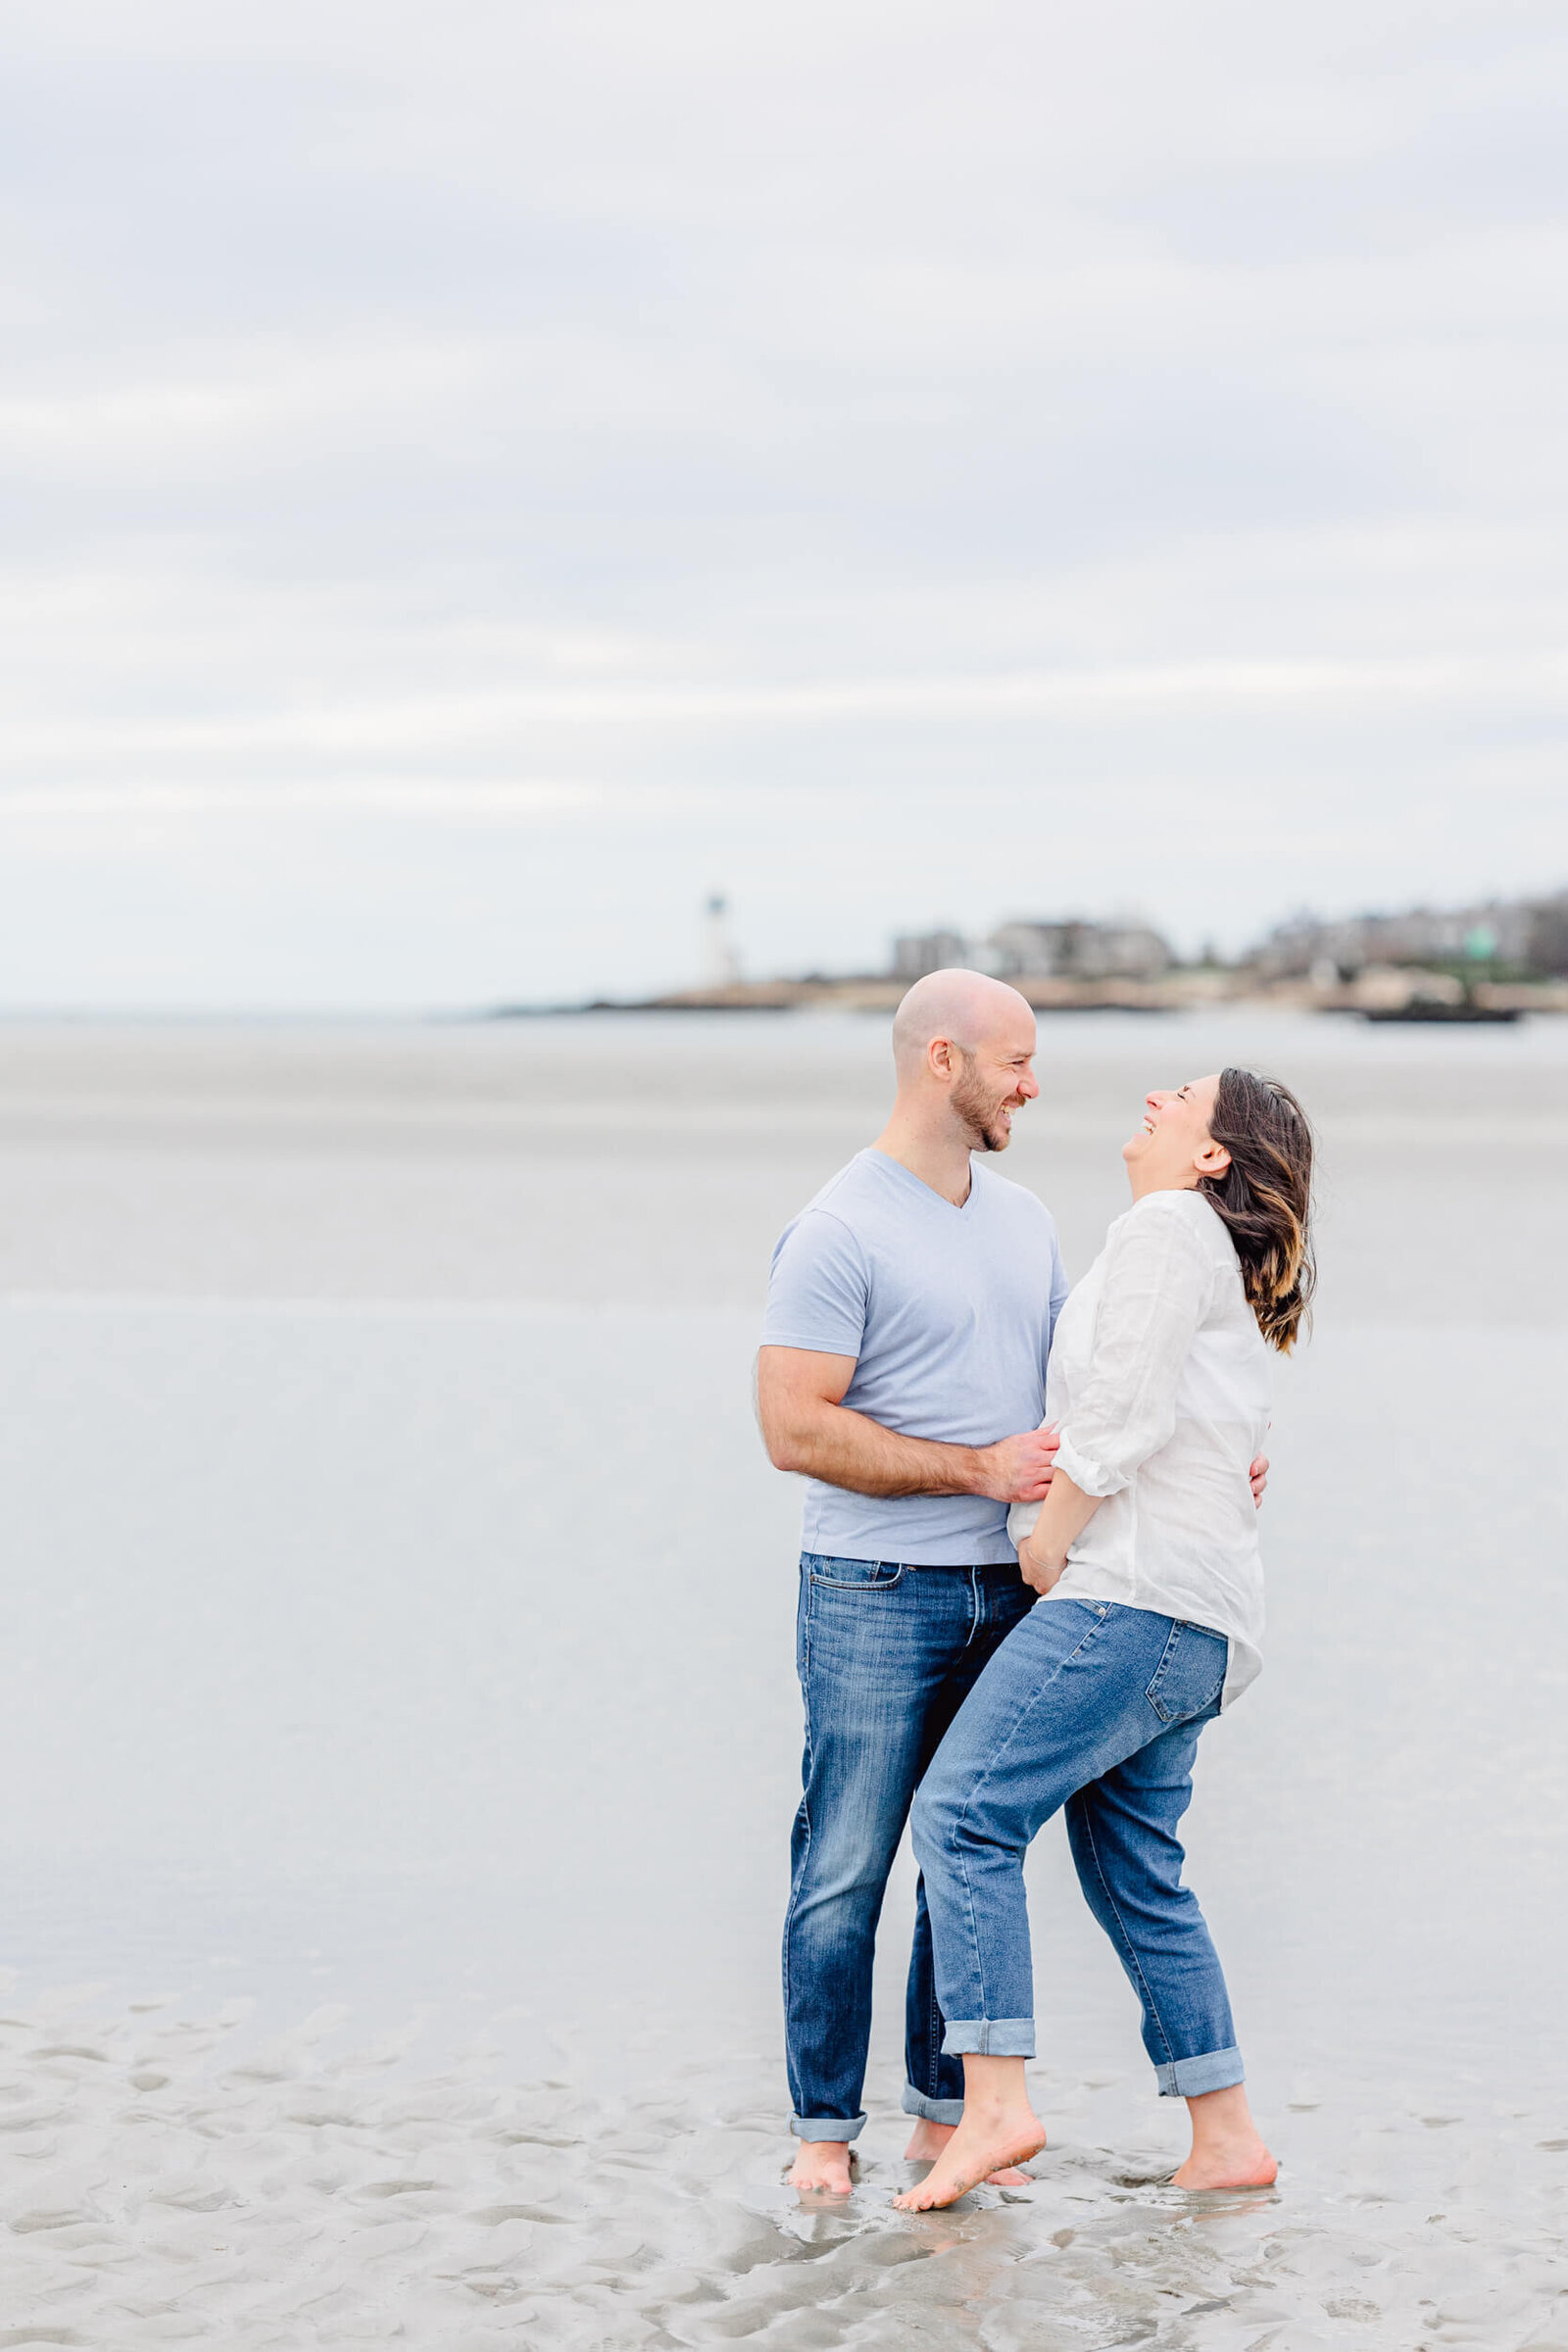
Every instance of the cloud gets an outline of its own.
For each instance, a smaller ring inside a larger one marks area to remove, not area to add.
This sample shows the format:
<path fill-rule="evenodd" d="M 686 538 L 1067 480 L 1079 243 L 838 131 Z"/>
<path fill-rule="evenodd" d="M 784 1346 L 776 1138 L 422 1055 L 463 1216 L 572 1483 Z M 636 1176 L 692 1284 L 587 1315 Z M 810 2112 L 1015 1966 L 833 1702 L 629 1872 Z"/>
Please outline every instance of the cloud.
<path fill-rule="evenodd" d="M 1568 246 L 1560 120 L 1568 40 L 1551 7 L 1331 0 L 1307 22 L 1232 4 L 943 8 L 854 0 L 760 12 L 695 0 L 574 7 L 279 5 L 260 14 L 67 1 L 12 11 L 0 130 L 10 358 L 0 405 L 0 995 L 21 1002 L 454 1002 L 682 978 L 702 892 L 728 883 L 752 961 L 869 963 L 903 922 L 1140 901 L 1184 936 L 1245 937 L 1305 895 L 1341 905 L 1568 875 L 1561 799 Z"/>

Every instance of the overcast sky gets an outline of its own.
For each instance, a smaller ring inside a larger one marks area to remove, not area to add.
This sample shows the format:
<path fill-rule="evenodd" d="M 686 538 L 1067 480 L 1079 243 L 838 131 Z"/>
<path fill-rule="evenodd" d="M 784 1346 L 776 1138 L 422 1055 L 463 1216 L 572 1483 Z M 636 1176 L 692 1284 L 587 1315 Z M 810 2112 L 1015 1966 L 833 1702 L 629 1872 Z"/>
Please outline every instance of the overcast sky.
<path fill-rule="evenodd" d="M 5 367 L 0 385 L 0 1005 L 399 1007 L 643 989 L 696 977 L 700 898 L 726 889 L 748 969 L 876 968 L 897 928 L 1140 908 L 1187 944 L 1244 941 L 1303 902 L 1334 910 L 1568 883 L 1568 19 L 1558 0 L 1320 0 L 1312 12 L 1163 0 L 684 0 L 83 5 L 10 6 L 0 114 Z"/>

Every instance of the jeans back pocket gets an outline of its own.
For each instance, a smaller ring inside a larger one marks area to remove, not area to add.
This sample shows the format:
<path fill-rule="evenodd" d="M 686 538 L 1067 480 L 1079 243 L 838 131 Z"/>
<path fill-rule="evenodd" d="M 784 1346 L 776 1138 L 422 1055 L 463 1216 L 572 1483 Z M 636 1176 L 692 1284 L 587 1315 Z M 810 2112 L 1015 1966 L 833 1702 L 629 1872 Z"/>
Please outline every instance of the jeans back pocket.
<path fill-rule="evenodd" d="M 1221 1694 L 1228 1666 L 1228 1639 L 1208 1629 L 1177 1620 L 1172 1626 L 1160 1662 L 1146 1691 L 1148 1701 L 1164 1724 L 1187 1721 L 1214 1706 Z"/>

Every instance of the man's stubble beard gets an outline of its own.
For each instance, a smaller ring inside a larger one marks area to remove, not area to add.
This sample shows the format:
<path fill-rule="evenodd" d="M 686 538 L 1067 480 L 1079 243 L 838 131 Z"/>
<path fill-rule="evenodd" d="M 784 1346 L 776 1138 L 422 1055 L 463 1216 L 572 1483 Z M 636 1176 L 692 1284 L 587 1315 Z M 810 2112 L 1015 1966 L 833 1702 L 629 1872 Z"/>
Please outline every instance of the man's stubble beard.
<path fill-rule="evenodd" d="M 953 1109 L 968 1130 L 972 1149 L 994 1153 L 1007 1150 L 1011 1138 L 1010 1129 L 1000 1117 L 1002 1105 L 992 1103 L 979 1080 L 974 1076 L 966 1055 L 964 1072 L 955 1084 L 950 1098 Z"/>

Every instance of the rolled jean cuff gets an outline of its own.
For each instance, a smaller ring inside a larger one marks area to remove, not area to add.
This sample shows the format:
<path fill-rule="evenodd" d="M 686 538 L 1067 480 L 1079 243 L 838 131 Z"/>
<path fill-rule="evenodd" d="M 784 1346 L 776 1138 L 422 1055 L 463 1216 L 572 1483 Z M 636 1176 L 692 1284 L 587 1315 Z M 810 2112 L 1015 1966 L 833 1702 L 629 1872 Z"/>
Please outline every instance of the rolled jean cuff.
<path fill-rule="evenodd" d="M 862 2112 L 853 2119 L 829 2118 L 808 2120 L 792 2113 L 790 2124 L 791 2133 L 804 2141 L 825 2141 L 852 2142 L 858 2136 L 866 2121 L 866 2112 Z"/>
<path fill-rule="evenodd" d="M 1194 2097 L 1241 2083 L 1246 2077 L 1240 2048 L 1232 2047 L 1224 2050 L 1182 2059 L 1155 2067 L 1159 2095 L 1169 2097 Z"/>
<path fill-rule="evenodd" d="M 951 2021 L 947 2024 L 943 2047 L 946 2053 L 1030 2058 L 1036 2051 L 1035 2025 L 1032 2017 L 1007 2019 L 983 2019 L 971 2021 Z"/>
<path fill-rule="evenodd" d="M 906 2083 L 901 2102 L 903 2112 L 943 2125 L 956 2126 L 963 2119 L 964 2105 L 962 2099 L 943 2099 L 919 2092 L 912 2085 Z"/>

